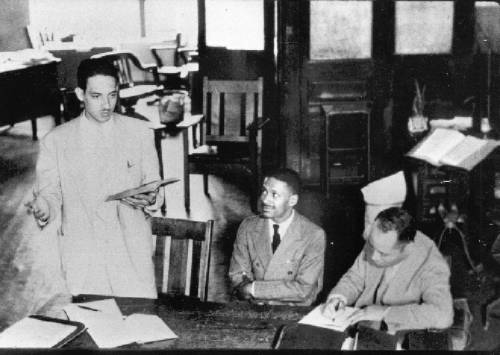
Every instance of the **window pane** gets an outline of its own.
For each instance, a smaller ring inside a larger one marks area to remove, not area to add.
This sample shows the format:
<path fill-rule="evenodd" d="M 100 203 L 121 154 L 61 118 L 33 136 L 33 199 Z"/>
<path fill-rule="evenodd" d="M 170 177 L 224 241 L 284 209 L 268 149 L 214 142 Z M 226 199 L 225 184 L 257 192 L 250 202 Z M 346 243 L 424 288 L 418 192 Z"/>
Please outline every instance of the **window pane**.
<path fill-rule="evenodd" d="M 366 58 L 370 58 L 372 49 L 372 1 L 343 1 L 315 0 L 310 2 L 310 59 L 315 60 Z"/>
<path fill-rule="evenodd" d="M 396 4 L 395 49 L 397 54 L 428 54 L 451 53 L 452 42 L 454 3 L 453 1 L 397 1 Z"/>
<path fill-rule="evenodd" d="M 138 0 L 80 0 L 76 1 L 46 0 L 30 0 L 30 24 L 35 30 L 54 33 L 55 39 L 71 34 L 75 34 L 75 41 L 90 43 L 110 43 L 125 40 L 140 38 L 140 17 Z"/>
<path fill-rule="evenodd" d="M 197 0 L 145 0 L 145 7 L 146 37 L 160 41 L 174 39 L 177 33 L 181 33 L 182 37 L 182 43 L 192 47 L 197 47 L 198 33 L 198 13 Z"/>
<path fill-rule="evenodd" d="M 206 42 L 208 46 L 226 47 L 230 49 L 264 50 L 264 33 L 263 0 L 206 0 Z"/>
<path fill-rule="evenodd" d="M 490 48 L 495 53 L 500 53 L 500 7 L 499 3 L 492 1 L 481 1 L 475 3 L 475 15 L 476 19 L 475 24 L 475 31 L 476 41 L 482 53 L 487 53 Z"/>

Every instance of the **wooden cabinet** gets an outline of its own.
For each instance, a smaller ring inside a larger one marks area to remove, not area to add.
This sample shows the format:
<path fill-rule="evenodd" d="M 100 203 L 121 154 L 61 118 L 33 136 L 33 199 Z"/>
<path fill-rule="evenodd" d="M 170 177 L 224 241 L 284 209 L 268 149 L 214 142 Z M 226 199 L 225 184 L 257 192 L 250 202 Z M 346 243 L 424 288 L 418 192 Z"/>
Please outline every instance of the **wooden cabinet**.
<path fill-rule="evenodd" d="M 321 176 L 321 181 L 323 189 L 329 197 L 330 185 L 335 184 L 364 184 L 369 181 L 370 171 L 370 132 L 371 102 L 364 100 L 357 101 L 337 101 L 323 104 L 324 135 L 322 147 Z"/>

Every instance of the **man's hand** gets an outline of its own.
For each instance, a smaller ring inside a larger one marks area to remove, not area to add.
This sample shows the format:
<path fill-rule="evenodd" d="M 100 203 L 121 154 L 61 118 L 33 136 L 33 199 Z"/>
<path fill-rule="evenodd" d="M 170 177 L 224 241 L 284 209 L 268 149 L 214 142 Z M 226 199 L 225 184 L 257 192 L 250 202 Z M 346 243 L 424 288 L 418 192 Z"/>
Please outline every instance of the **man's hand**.
<path fill-rule="evenodd" d="M 356 311 L 352 314 L 348 318 L 352 324 L 365 320 L 370 321 L 382 321 L 386 311 L 388 307 L 379 305 L 371 305 L 360 309 Z"/>
<path fill-rule="evenodd" d="M 48 204 L 46 200 L 42 198 L 39 198 L 35 196 L 34 200 L 33 200 L 25 205 L 28 207 L 28 212 L 33 213 L 34 216 L 41 224 L 42 225 L 46 224 L 50 217 L 50 209 Z"/>
<path fill-rule="evenodd" d="M 233 292 L 236 297 L 241 300 L 249 300 L 253 298 L 252 294 L 251 293 L 251 286 L 253 281 L 245 275 L 243 275 L 242 282 L 238 285 L 235 288 Z"/>
<path fill-rule="evenodd" d="M 336 313 L 338 311 L 345 308 L 346 305 L 343 299 L 335 295 L 334 295 L 327 297 L 327 301 L 322 305 L 321 313 L 327 318 L 332 319 Z"/>
<path fill-rule="evenodd" d="M 157 190 L 146 194 L 139 194 L 122 199 L 121 202 L 126 204 L 133 208 L 140 209 L 153 205 L 156 201 L 156 197 L 158 192 Z"/>

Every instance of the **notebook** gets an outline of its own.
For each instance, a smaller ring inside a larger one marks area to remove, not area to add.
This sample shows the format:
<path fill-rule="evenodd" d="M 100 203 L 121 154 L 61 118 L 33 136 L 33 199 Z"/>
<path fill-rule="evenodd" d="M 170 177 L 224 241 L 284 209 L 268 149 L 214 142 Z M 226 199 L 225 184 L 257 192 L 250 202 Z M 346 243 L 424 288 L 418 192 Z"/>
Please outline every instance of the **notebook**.
<path fill-rule="evenodd" d="M 162 180 L 158 180 L 144 184 L 134 188 L 128 189 L 118 193 L 108 196 L 105 201 L 119 200 L 128 197 L 134 196 L 138 194 L 147 194 L 154 191 L 163 186 L 179 181 L 179 179 L 175 178 L 170 178 Z"/>
<path fill-rule="evenodd" d="M 177 338 L 177 336 L 158 316 L 154 315 L 136 313 L 128 316 L 123 316 L 114 299 L 107 299 L 107 300 L 88 302 L 68 305 L 64 309 L 69 318 L 83 323 L 88 329 L 87 331 L 99 348 L 111 348 L 134 343 L 145 343 Z"/>
<path fill-rule="evenodd" d="M 47 317 L 33 315 L 22 319 L 6 329 L 0 335 L 0 348 L 47 348 L 60 347 L 84 332 L 85 328 L 84 324 L 77 322 L 69 321 Z"/>
<path fill-rule="evenodd" d="M 332 319 L 326 317 L 322 314 L 321 309 L 321 305 L 315 308 L 299 321 L 300 324 L 306 324 L 330 329 L 342 332 L 351 324 L 350 320 L 348 319 L 351 314 L 355 312 L 359 308 L 349 307 L 345 307 L 337 312 Z"/>

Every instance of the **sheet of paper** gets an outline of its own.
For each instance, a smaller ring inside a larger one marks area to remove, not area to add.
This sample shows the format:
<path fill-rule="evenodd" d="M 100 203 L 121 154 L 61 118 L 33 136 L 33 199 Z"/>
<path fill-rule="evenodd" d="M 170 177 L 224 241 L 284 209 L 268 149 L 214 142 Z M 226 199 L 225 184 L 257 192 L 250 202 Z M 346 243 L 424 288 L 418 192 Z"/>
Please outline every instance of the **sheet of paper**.
<path fill-rule="evenodd" d="M 0 334 L 0 348 L 50 348 L 54 346 L 64 339 L 77 329 L 77 327 L 72 325 L 40 320 L 33 318 L 27 317 L 12 325 Z"/>
<path fill-rule="evenodd" d="M 136 313 L 131 315 L 126 318 L 125 323 L 131 336 L 139 343 L 145 343 L 157 341 L 177 338 L 177 336 L 165 323 L 162 319 L 155 315 L 141 314 Z"/>
<path fill-rule="evenodd" d="M 114 298 L 106 300 L 71 304 L 63 308 L 70 320 L 78 321 L 86 325 L 89 334 L 99 348 L 111 348 L 133 343 L 144 343 L 176 338 L 177 337 L 167 325 L 157 315 L 139 314 L 133 314 L 124 318 Z"/>
<path fill-rule="evenodd" d="M 77 305 L 88 307 L 99 310 L 105 313 L 110 314 L 117 315 L 121 317 L 123 316 L 117 304 L 115 299 L 107 299 L 103 300 L 93 301 L 88 302 L 84 302 L 76 304 L 71 304 L 77 306 L 79 306 Z"/>
<path fill-rule="evenodd" d="M 78 321 L 84 323 L 89 334 L 99 348 L 111 348 L 127 344 L 133 343 L 135 340 L 127 330 L 124 325 L 124 320 L 120 312 L 119 314 L 113 312 L 109 313 L 82 308 L 79 306 L 88 307 L 87 304 L 72 304 L 65 307 L 64 309 L 70 320 Z"/>
<path fill-rule="evenodd" d="M 487 140 L 478 138 L 471 136 L 466 136 L 461 143 L 456 146 L 441 159 L 441 163 L 445 165 L 455 166 L 459 166 L 461 162 L 471 155 L 475 152 L 478 151 L 487 144 Z"/>
<path fill-rule="evenodd" d="M 321 305 L 315 308 L 299 321 L 299 323 L 311 325 L 330 329 L 342 332 L 350 325 L 350 321 L 347 319 L 351 314 L 357 310 L 357 308 L 351 307 L 346 307 L 336 313 L 333 319 L 330 319 L 324 316 L 321 311 Z"/>
<path fill-rule="evenodd" d="M 447 129 L 437 128 L 422 141 L 420 145 L 409 153 L 410 156 L 428 161 L 430 163 L 437 166 L 441 165 L 440 160 L 445 155 L 461 142 L 465 136 L 461 133 L 459 131 Z"/>

